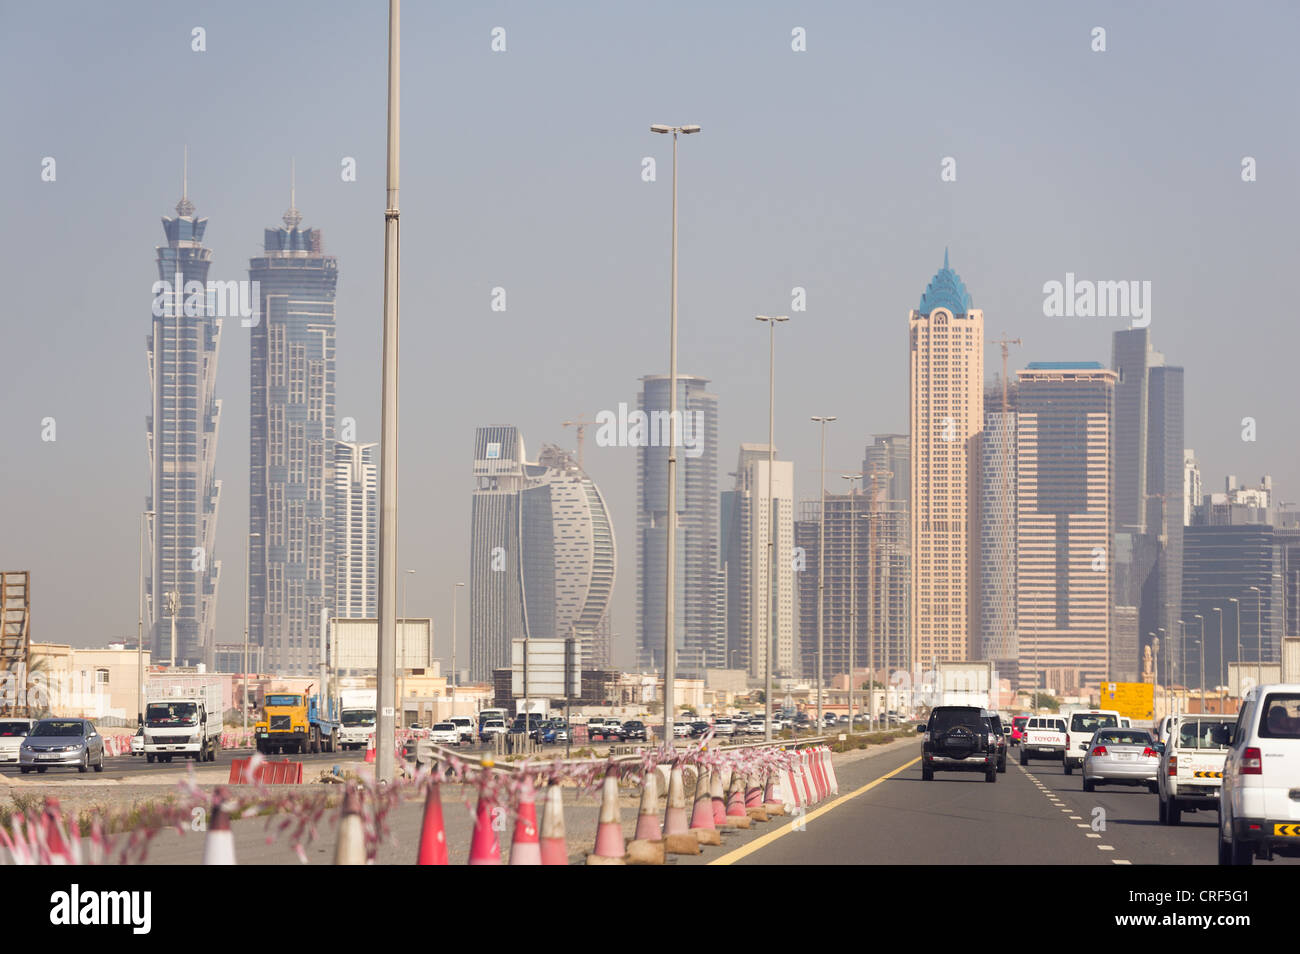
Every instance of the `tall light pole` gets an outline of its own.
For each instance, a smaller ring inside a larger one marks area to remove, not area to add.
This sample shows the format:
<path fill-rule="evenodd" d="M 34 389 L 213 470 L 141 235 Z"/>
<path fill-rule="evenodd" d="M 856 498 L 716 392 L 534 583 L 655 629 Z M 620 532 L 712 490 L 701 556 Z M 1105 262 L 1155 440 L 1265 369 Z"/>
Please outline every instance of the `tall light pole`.
<path fill-rule="evenodd" d="M 400 720 L 405 721 L 404 706 L 404 687 L 405 663 L 404 636 L 406 624 L 407 608 L 407 586 L 410 576 L 416 572 L 412 569 L 405 569 L 403 576 L 402 599 L 402 611 L 401 618 L 398 622 L 398 637 L 397 668 L 399 683 L 397 698 L 398 707 L 397 715 Z"/>
<path fill-rule="evenodd" d="M 863 474 L 842 474 L 841 477 L 849 481 L 849 516 L 850 556 L 849 577 L 850 599 L 850 617 L 848 655 L 849 676 L 848 681 L 848 733 L 853 734 L 854 679 L 854 671 L 855 665 L 854 652 L 856 637 L 856 544 L 857 527 L 856 500 L 854 494 L 854 481 L 862 479 Z"/>
<path fill-rule="evenodd" d="M 1160 682 L 1160 650 L 1163 645 L 1168 656 L 1167 637 L 1166 630 L 1162 627 L 1158 627 L 1157 631 L 1162 636 L 1156 636 L 1153 640 L 1154 668 L 1154 675 L 1157 696 Z"/>
<path fill-rule="evenodd" d="M 396 646 L 397 518 L 399 306 L 399 178 L 400 156 L 400 0 L 390 0 L 389 17 L 387 168 L 385 221 L 383 327 L 379 549 L 379 626 L 377 652 L 377 704 L 375 780 L 382 783 L 393 780 L 395 770 L 394 679 L 394 655 Z"/>
<path fill-rule="evenodd" d="M 756 320 L 769 324 L 769 434 L 767 510 L 768 514 L 767 581 L 767 600 L 766 613 L 768 620 L 765 651 L 765 742 L 772 742 L 772 721 L 773 659 L 778 611 L 774 551 L 779 511 L 773 493 L 774 459 L 774 332 L 777 323 L 788 321 L 788 315 L 775 316 L 757 315 Z"/>
<path fill-rule="evenodd" d="M 1212 612 L 1219 614 L 1218 619 L 1218 633 L 1217 638 L 1220 658 L 1219 663 L 1218 676 L 1216 679 L 1216 690 L 1219 689 L 1218 677 L 1223 677 L 1225 672 L 1224 661 L 1223 630 L 1222 607 L 1213 607 Z M 1222 714 L 1222 691 L 1219 692 L 1220 699 L 1219 714 Z"/>
<path fill-rule="evenodd" d="M 1236 630 L 1236 660 L 1238 667 L 1238 697 L 1241 697 L 1241 682 L 1242 678 L 1241 669 L 1241 648 L 1240 625 L 1240 604 L 1238 598 L 1228 598 L 1230 603 L 1236 604 L 1235 610 Z"/>
<path fill-rule="evenodd" d="M 1250 586 L 1249 589 L 1254 591 L 1257 596 L 1257 677 L 1256 685 L 1258 686 L 1262 681 L 1262 591 L 1260 587 L 1256 586 Z"/>
<path fill-rule="evenodd" d="M 463 582 L 457 582 L 453 589 L 453 609 L 452 632 L 452 685 L 456 685 L 458 678 L 456 666 L 457 632 L 457 614 L 459 589 L 467 585 Z M 454 694 L 453 696 L 453 716 L 454 714 Z"/>
<path fill-rule="evenodd" d="M 1185 684 L 1186 680 L 1186 625 L 1184 620 L 1178 619 L 1176 622 L 1180 625 L 1180 647 L 1181 651 L 1180 676 L 1184 685 L 1184 690 L 1182 698 L 1182 704 L 1180 707 L 1180 715 L 1186 710 L 1187 688 Z"/>
<path fill-rule="evenodd" d="M 146 511 L 141 513 L 139 529 L 139 555 L 138 559 L 139 579 L 139 596 L 137 634 L 137 674 L 138 690 L 137 694 L 138 710 L 138 724 L 143 726 L 144 716 L 144 676 L 143 643 L 144 587 L 144 540 L 146 519 L 155 515 L 155 511 Z"/>
<path fill-rule="evenodd" d="M 656 123 L 649 128 L 656 134 L 673 134 L 673 148 L 670 329 L 669 418 L 670 435 L 666 475 L 667 485 L 666 572 L 665 598 L 664 713 L 664 737 L 666 744 L 672 745 L 674 736 L 675 634 L 676 484 L 677 446 L 677 305 L 678 267 L 677 186 L 678 157 L 677 136 L 699 133 L 699 125 L 671 126 Z"/>
<path fill-rule="evenodd" d="M 245 605 L 242 659 L 243 702 L 242 706 L 243 714 L 243 730 L 246 738 L 248 726 L 247 722 L 249 703 L 248 680 L 248 656 L 250 588 L 250 555 L 251 537 L 261 537 L 260 532 L 251 532 L 246 536 L 245 547 Z"/>
<path fill-rule="evenodd" d="M 1199 711 L 1201 715 L 1205 713 L 1204 659 L 1204 618 L 1202 614 L 1195 614 L 1194 618 L 1200 621 L 1199 631 L 1200 629 L 1199 638 L 1197 641 L 1198 649 L 1198 658 L 1200 666 L 1199 686 L 1200 696 L 1200 706 Z"/>
<path fill-rule="evenodd" d="M 824 598 L 825 528 L 825 509 L 826 505 L 825 484 L 825 458 L 826 424 L 837 420 L 836 416 L 813 416 L 810 421 L 821 424 L 820 491 L 818 569 L 817 644 L 817 683 L 816 706 L 818 732 L 823 730 L 823 650 L 824 646 L 823 629 Z"/>

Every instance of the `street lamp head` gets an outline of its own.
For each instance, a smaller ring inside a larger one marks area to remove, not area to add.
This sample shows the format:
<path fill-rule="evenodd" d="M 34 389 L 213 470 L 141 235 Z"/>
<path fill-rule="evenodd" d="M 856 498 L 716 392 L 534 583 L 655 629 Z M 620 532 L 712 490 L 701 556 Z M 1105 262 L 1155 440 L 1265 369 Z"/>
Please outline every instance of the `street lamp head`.
<path fill-rule="evenodd" d="M 789 317 L 784 315 L 778 316 L 756 315 L 756 320 L 770 322 L 781 322 L 788 321 Z"/>
<path fill-rule="evenodd" d="M 666 134 L 671 131 L 671 127 L 661 124 L 655 124 L 650 126 L 650 129 L 653 133 Z"/>
<path fill-rule="evenodd" d="M 458 582 L 454 585 L 457 587 L 463 587 L 467 585 L 463 582 Z"/>
<path fill-rule="evenodd" d="M 809 419 L 813 422 L 824 423 L 833 422 L 838 419 L 834 416 L 814 416 Z"/>
<path fill-rule="evenodd" d="M 698 125 L 686 125 L 681 127 L 680 128 L 680 132 L 685 135 L 699 133 L 702 128 Z"/>

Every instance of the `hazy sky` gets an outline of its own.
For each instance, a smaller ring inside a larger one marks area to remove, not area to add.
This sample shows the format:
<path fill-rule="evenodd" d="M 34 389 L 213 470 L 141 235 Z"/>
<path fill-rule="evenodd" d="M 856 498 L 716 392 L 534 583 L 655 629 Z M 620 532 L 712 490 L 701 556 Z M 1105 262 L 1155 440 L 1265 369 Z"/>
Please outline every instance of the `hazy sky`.
<path fill-rule="evenodd" d="M 446 655 L 454 581 L 467 579 L 473 427 L 518 424 L 531 454 L 544 442 L 574 443 L 562 421 L 635 401 L 640 375 L 667 372 L 671 140 L 648 132 L 651 122 L 703 125 L 680 145 L 680 371 L 709 377 L 720 398 L 721 490 L 741 442 L 767 440 L 767 330 L 754 313 L 792 313 L 778 332 L 776 443 L 795 462 L 798 497 L 817 496 L 818 432 L 809 415 L 835 413 L 827 468 L 857 470 L 871 433 L 907 430 L 907 317 L 947 248 L 992 336 L 1022 337 L 1013 368 L 1034 360 L 1110 360 L 1110 335 L 1123 319 L 1044 317 L 1044 282 L 1078 279 L 1151 281 L 1153 343 L 1186 372 L 1186 432 L 1211 490 L 1230 472 L 1253 482 L 1271 472 L 1282 500 L 1300 500 L 1296 317 L 1284 311 L 1250 317 L 1296 270 L 1297 138 L 1294 4 L 796 3 L 407 3 L 403 12 L 401 564 L 415 570 L 409 613 L 434 616 L 439 655 Z M 149 391 L 145 353 L 160 223 L 180 199 L 182 147 L 191 147 L 190 197 L 208 224 L 213 279 L 239 279 L 288 204 L 290 158 L 297 159 L 297 206 L 339 261 L 337 415 L 357 418 L 359 440 L 378 439 L 386 66 L 384 2 L 0 3 L 0 272 L 5 294 L 0 356 L 0 568 L 33 570 L 34 639 L 92 646 L 135 631 L 137 523 L 150 486 L 144 437 Z M 248 331 L 227 320 L 220 355 L 220 641 L 239 641 L 243 614 L 242 546 L 247 525 Z M 587 465 L 612 507 L 620 551 L 614 613 L 618 662 L 634 660 L 635 449 L 596 447 L 589 431 Z M 461 598 L 461 659 L 468 659 L 468 603 Z M 507 311 L 490 311 L 492 287 L 507 289 Z M 807 311 L 791 312 L 792 287 L 807 289 Z M 341 181 L 343 157 L 356 158 L 358 181 Z M 644 156 L 658 160 L 658 181 L 642 181 Z M 940 181 L 943 157 L 956 159 L 956 182 Z M 44 417 L 57 419 L 57 441 L 40 440 Z M 1241 181 L 1245 156 L 1257 160 L 1257 182 Z M 1257 441 L 1241 440 L 1243 417 L 1257 420 Z M 57 181 L 40 179 L 45 156 L 57 160 Z M 506 52 L 491 51 L 493 27 L 505 28 Z M 191 50 L 193 28 L 206 30 L 206 52 Z M 1105 28 L 1106 52 L 1093 52 L 1093 27 Z M 791 50 L 793 29 L 806 31 L 806 52 Z"/>

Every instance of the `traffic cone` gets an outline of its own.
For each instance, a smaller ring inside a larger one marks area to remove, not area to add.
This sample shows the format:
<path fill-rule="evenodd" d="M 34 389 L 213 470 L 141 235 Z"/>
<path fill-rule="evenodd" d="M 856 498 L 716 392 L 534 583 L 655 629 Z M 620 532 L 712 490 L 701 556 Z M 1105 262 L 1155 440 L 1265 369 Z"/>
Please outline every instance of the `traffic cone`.
<path fill-rule="evenodd" d="M 825 759 L 825 764 L 830 785 L 831 794 L 838 795 L 838 783 L 833 763 L 833 755 L 827 747 Z"/>
<path fill-rule="evenodd" d="M 519 803 L 516 815 L 516 825 L 512 841 L 509 864 L 514 865 L 541 865 L 542 861 L 535 802 L 534 788 L 530 778 L 525 774 L 520 784 Z"/>
<path fill-rule="evenodd" d="M 799 751 L 799 780 L 803 790 L 805 805 L 810 806 L 817 802 L 814 794 L 809 765 L 809 757 L 807 749 Z"/>
<path fill-rule="evenodd" d="M 785 810 L 783 796 L 781 792 L 782 784 L 779 779 L 779 774 L 775 767 L 770 766 L 766 771 L 766 784 L 763 797 L 763 806 L 769 815 L 785 815 Z"/>
<path fill-rule="evenodd" d="M 349 786 L 344 796 L 341 813 L 334 865 L 363 865 L 367 863 L 359 793 L 357 786 Z"/>
<path fill-rule="evenodd" d="M 449 859 L 441 800 L 439 783 L 436 779 L 431 782 L 426 799 L 416 865 L 449 865 Z"/>
<path fill-rule="evenodd" d="M 671 770 L 669 778 L 667 806 L 663 828 L 667 852 L 675 854 L 699 854 L 699 841 L 689 829 L 686 816 L 683 771 L 679 762 L 675 762 Z M 709 812 L 711 821 L 711 806 Z"/>
<path fill-rule="evenodd" d="M 367 763 L 374 763 L 376 755 L 375 750 L 375 737 L 373 733 L 368 736 L 367 748 L 365 753 L 364 762 Z"/>
<path fill-rule="evenodd" d="M 65 865 L 73 862 L 69 846 L 63 835 L 62 813 L 58 799 L 52 796 L 46 796 L 44 800 L 44 809 L 41 823 L 43 836 L 41 840 L 49 858 L 42 863 L 53 865 Z"/>
<path fill-rule="evenodd" d="M 558 782 L 549 783 L 543 815 L 541 838 L 541 859 L 543 865 L 568 865 L 569 861 L 563 812 L 562 789 Z"/>
<path fill-rule="evenodd" d="M 744 828 L 750 827 L 750 820 L 746 812 L 744 796 L 745 777 L 740 771 L 734 771 L 732 777 L 732 783 L 727 796 L 727 808 L 725 822 L 729 827 Z"/>
<path fill-rule="evenodd" d="M 821 747 L 817 747 L 812 750 L 810 757 L 811 757 L 814 774 L 814 778 L 816 783 L 818 800 L 820 801 L 826 798 L 829 793 L 824 771 L 823 754 Z"/>
<path fill-rule="evenodd" d="M 726 827 L 726 811 L 721 771 L 715 770 L 710 772 L 709 779 L 709 786 L 714 825 L 718 828 Z"/>
<path fill-rule="evenodd" d="M 481 762 L 483 770 L 468 864 L 473 865 L 500 865 L 500 848 L 493 827 L 494 804 L 490 791 L 490 771 L 494 765 L 494 760 L 489 756 L 484 756 Z"/>
<path fill-rule="evenodd" d="M 657 841 L 663 838 L 657 810 L 657 773 L 653 770 L 646 773 L 643 784 L 638 819 L 634 837 L 637 840 Z"/>
<path fill-rule="evenodd" d="M 786 797 L 785 804 L 789 807 L 801 807 L 803 803 L 799 785 L 796 780 L 797 765 L 792 763 L 785 766 L 784 770 L 785 781 L 782 786 L 783 793 Z M 797 763 L 797 751 L 792 753 Z"/>
<path fill-rule="evenodd" d="M 202 865 L 235 865 L 234 840 L 230 825 L 230 818 L 225 806 L 229 793 L 225 786 L 215 788 L 213 812 L 204 845 Z"/>
<path fill-rule="evenodd" d="M 720 833 L 716 829 L 711 794 L 711 774 L 702 766 L 698 766 L 697 778 L 690 829 L 699 844 L 721 845 Z"/>
<path fill-rule="evenodd" d="M 746 776 L 744 799 L 746 815 L 754 821 L 765 822 L 770 819 L 763 803 L 763 788 L 758 783 L 758 773 L 751 773 Z"/>
<path fill-rule="evenodd" d="M 602 788 L 602 797 L 599 821 L 594 851 L 587 856 L 587 864 L 625 864 L 624 856 L 626 852 L 619 814 L 618 771 L 616 764 L 610 763 L 606 771 Z"/>

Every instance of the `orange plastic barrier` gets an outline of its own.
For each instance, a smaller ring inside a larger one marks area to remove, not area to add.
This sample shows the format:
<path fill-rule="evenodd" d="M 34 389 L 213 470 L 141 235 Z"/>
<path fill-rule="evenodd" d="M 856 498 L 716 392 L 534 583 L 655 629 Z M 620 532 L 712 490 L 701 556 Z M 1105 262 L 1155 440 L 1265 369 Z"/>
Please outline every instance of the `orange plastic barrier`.
<path fill-rule="evenodd" d="M 303 763 L 286 760 L 278 762 L 263 762 L 250 778 L 248 771 L 249 759 L 232 759 L 228 784 L 302 784 L 303 776 Z"/>

